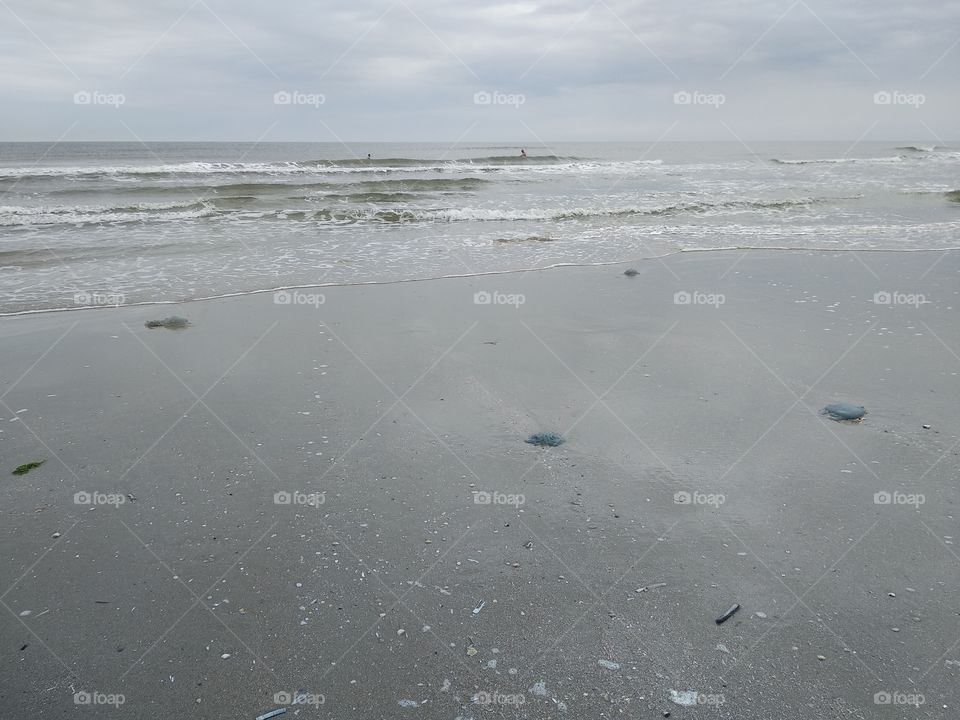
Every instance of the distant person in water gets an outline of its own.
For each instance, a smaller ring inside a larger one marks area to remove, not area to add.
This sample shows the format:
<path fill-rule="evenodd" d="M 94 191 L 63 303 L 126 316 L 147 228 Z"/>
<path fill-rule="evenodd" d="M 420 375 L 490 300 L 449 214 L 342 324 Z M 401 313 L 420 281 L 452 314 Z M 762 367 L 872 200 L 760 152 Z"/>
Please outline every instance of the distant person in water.
<path fill-rule="evenodd" d="M 527 156 L 527 154 L 525 149 L 521 149 L 521 151 L 520 156 L 526 158 Z"/>
<path fill-rule="evenodd" d="M 369 152 L 367 155 L 367 159 L 369 160 L 371 159 L 371 155 Z"/>

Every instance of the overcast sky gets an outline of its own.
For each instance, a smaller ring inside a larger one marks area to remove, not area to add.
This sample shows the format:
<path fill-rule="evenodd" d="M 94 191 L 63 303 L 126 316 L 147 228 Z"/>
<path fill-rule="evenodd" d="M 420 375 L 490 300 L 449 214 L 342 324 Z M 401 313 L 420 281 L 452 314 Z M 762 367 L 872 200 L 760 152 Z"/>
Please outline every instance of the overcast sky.
<path fill-rule="evenodd" d="M 579 0 L 500 2 L 488 0 L 289 0 L 257 2 L 246 0 L 0 0 L 0 49 L 3 65 L 0 140 L 342 140 L 503 141 L 620 140 L 904 139 L 932 143 L 959 138 L 960 1 L 912 2 L 901 0 L 760 0 Z"/>

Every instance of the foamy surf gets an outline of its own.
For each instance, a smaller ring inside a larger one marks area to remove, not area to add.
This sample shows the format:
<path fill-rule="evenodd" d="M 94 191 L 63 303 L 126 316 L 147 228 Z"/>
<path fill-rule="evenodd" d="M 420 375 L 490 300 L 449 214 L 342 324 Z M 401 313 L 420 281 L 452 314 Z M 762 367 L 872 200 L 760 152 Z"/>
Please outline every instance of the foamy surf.
<path fill-rule="evenodd" d="M 844 251 L 951 248 L 960 229 L 956 193 L 956 151 L 936 146 L 922 150 L 893 149 L 889 144 L 767 144 L 747 150 L 738 144 L 567 144 L 543 150 L 476 146 L 410 145 L 378 146 L 369 160 L 363 147 L 351 157 L 340 144 L 275 145 L 167 144 L 146 150 L 140 145 L 68 144 L 38 148 L 39 162 L 20 146 L 0 147 L 0 311 L 69 307 L 73 297 L 123 294 L 126 302 L 170 302 L 291 285 L 404 281 L 463 273 L 493 273 L 554 266 L 615 262 L 682 251 L 742 246 Z"/>

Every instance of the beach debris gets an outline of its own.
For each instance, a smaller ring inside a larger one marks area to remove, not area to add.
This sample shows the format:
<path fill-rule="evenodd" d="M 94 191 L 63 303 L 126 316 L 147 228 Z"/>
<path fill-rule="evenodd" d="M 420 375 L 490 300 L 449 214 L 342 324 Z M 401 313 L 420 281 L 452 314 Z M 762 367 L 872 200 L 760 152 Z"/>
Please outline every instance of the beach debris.
<path fill-rule="evenodd" d="M 843 402 L 829 404 L 825 406 L 821 413 L 838 422 L 860 422 L 866 413 L 865 407 L 861 406 Z"/>
<path fill-rule="evenodd" d="M 642 593 L 651 590 L 666 586 L 666 583 L 655 583 L 650 585 L 641 587 L 636 590 L 635 593 Z"/>
<path fill-rule="evenodd" d="M 822 662 L 826 660 L 826 657 L 822 655 L 817 655 L 817 660 Z"/>
<path fill-rule="evenodd" d="M 761 619 L 765 619 L 768 617 L 766 613 L 759 611 L 755 613 L 756 617 L 760 618 Z"/>
<path fill-rule="evenodd" d="M 11 474 L 19 476 L 23 475 L 34 469 L 39 468 L 46 460 L 40 460 L 38 461 L 33 461 L 22 464 L 13 470 Z"/>
<path fill-rule="evenodd" d="M 485 601 L 481 601 L 472 611 L 474 615 L 478 614 L 483 608 L 485 605 Z"/>
<path fill-rule="evenodd" d="M 400 707 L 418 707 L 419 705 L 418 701 L 407 699 L 402 699 L 397 702 Z"/>
<path fill-rule="evenodd" d="M 221 659 L 229 659 L 231 656 L 231 654 L 229 653 L 224 653 L 220 655 Z"/>
<path fill-rule="evenodd" d="M 526 443 L 541 447 L 554 447 L 558 446 L 564 442 L 563 438 L 559 434 L 552 432 L 539 432 L 530 435 L 526 441 Z"/>
<path fill-rule="evenodd" d="M 534 544 L 532 540 L 528 540 L 528 541 L 524 543 L 523 547 L 526 549 L 532 549 Z"/>
<path fill-rule="evenodd" d="M 619 663 L 614 662 L 603 659 L 598 660 L 598 665 L 605 668 L 612 670 L 619 670 L 621 666 Z"/>
<path fill-rule="evenodd" d="M 637 270 L 633 268 L 629 268 L 623 272 L 624 275 L 629 277 L 633 277 L 639 274 Z"/>
<path fill-rule="evenodd" d="M 698 693 L 694 690 L 679 691 L 671 689 L 669 691 L 670 697 L 670 701 L 680 706 L 687 707 L 696 706 Z"/>
<path fill-rule="evenodd" d="M 716 624 L 720 625 L 725 622 L 737 612 L 740 608 L 740 604 L 734 604 L 724 613 L 720 617 L 716 618 Z"/>
<path fill-rule="evenodd" d="M 718 643 L 716 647 L 717 650 L 726 654 L 732 654 L 730 650 L 722 643 Z"/>
<path fill-rule="evenodd" d="M 26 617 L 31 615 L 32 614 L 32 610 L 24 610 L 19 613 L 19 617 Z"/>
<path fill-rule="evenodd" d="M 399 628 L 396 633 L 398 636 L 402 636 L 406 635 L 406 630 L 402 628 Z"/>
<path fill-rule="evenodd" d="M 466 648 L 466 652 L 467 656 L 472 656 L 476 655 L 478 651 L 477 650 L 474 646 L 471 645 Z"/>
<path fill-rule="evenodd" d="M 286 713 L 286 708 L 278 708 L 258 716 L 255 720 L 269 720 L 269 719 Z"/>
<path fill-rule="evenodd" d="M 541 680 L 530 687 L 529 691 L 538 696 L 545 697 L 547 694 L 546 686 L 545 685 L 545 681 Z"/>
<path fill-rule="evenodd" d="M 150 320 L 145 323 L 145 327 L 149 329 L 164 328 L 172 330 L 179 330 L 184 329 L 190 325 L 189 321 L 185 318 L 177 316 L 170 316 L 160 320 Z"/>
<path fill-rule="evenodd" d="M 51 537 L 55 539 L 61 537 L 61 533 L 58 531 L 51 535 Z"/>
<path fill-rule="evenodd" d="M 931 429 L 932 426 L 929 424 L 923 424 L 922 427 L 924 429 Z"/>

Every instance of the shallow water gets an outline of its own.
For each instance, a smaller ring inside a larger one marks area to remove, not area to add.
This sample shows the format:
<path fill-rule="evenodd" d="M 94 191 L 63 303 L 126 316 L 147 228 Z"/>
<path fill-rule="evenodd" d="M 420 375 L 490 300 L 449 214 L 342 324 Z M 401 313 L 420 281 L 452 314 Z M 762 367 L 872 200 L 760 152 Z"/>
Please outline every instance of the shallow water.
<path fill-rule="evenodd" d="M 520 147 L 413 144 L 351 146 L 316 144 L 159 143 L 149 148 L 125 143 L 7 144 L 0 144 L 0 312 L 83 306 L 85 298 L 110 296 L 108 304 L 180 300 L 293 285 L 387 281 L 541 267 L 559 264 L 625 261 L 689 249 L 737 247 L 789 247 L 852 250 L 942 248 L 956 246 L 960 222 L 956 180 L 960 154 L 956 148 L 897 143 L 759 143 L 748 148 L 736 143 L 598 143 L 527 147 L 528 158 L 520 158 Z"/>

